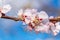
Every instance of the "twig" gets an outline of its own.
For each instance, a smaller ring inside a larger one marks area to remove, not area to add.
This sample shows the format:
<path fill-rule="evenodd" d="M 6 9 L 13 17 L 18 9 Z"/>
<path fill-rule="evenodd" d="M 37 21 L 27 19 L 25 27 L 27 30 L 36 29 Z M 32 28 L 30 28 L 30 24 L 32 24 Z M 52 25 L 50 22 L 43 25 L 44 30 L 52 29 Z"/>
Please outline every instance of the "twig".
<path fill-rule="evenodd" d="M 22 19 L 14 17 L 11 17 L 6 15 L 2 13 L 2 17 L 0 18 L 9 19 L 16 21 L 22 21 Z M 60 17 L 55 17 L 57 18 L 49 19 L 49 21 L 52 21 L 50 22 L 55 21 L 57 22 L 60 21 Z"/>
<path fill-rule="evenodd" d="M 9 19 L 16 21 L 19 21 L 20 19 L 15 17 L 11 17 L 6 15 L 3 13 L 2 12 L 2 17 L 0 18 Z"/>

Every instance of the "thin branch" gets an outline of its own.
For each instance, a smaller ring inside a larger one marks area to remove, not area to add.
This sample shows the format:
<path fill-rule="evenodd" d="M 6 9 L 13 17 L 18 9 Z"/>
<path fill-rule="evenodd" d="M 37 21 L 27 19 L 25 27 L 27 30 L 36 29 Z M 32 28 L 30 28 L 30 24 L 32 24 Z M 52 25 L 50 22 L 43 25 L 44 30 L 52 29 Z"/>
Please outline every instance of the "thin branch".
<path fill-rule="evenodd" d="M 2 13 L 2 17 L 0 18 L 9 19 L 16 21 L 23 21 L 23 20 L 19 18 L 13 17 L 8 16 Z M 55 17 L 57 18 L 50 19 L 48 20 L 52 22 L 53 21 L 58 21 L 56 22 L 60 21 L 60 17 Z"/>
<path fill-rule="evenodd" d="M 9 19 L 16 21 L 19 21 L 19 18 L 7 16 L 3 16 L 0 18 Z"/>
<path fill-rule="evenodd" d="M 20 19 L 15 17 L 11 17 L 4 14 L 4 13 L 0 13 L 2 14 L 2 17 L 0 18 L 9 19 L 16 21 L 19 21 Z"/>

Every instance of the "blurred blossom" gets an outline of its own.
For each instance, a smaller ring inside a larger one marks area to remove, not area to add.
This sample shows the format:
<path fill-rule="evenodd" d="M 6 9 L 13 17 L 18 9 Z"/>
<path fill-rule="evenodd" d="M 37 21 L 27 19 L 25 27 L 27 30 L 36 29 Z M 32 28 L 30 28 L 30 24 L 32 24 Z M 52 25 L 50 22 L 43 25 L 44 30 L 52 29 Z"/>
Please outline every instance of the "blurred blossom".
<path fill-rule="evenodd" d="M 47 18 L 49 17 L 45 11 L 40 11 L 39 15 L 38 13 L 39 18 L 45 19 L 49 19 Z"/>
<path fill-rule="evenodd" d="M 5 4 L 2 8 L 2 13 L 6 13 L 10 11 L 12 7 L 8 4 L 6 6 Z"/>
<path fill-rule="evenodd" d="M 55 37 L 60 31 L 60 22 L 58 22 L 54 25 L 56 25 L 56 30 L 55 28 L 54 32 Z"/>

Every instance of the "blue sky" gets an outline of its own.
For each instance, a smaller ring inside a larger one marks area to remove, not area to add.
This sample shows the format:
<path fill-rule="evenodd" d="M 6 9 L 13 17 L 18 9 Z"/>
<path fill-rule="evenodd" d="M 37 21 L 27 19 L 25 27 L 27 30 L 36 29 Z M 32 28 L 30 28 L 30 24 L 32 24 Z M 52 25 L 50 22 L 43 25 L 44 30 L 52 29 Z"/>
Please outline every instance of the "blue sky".
<path fill-rule="evenodd" d="M 23 29 L 26 27 L 26 25 L 22 25 L 22 22 L 21 21 L 16 22 L 12 20 L 9 20 L 9 19 L 2 19 L 0 18 L 0 40 L 60 40 L 60 34 L 57 35 L 57 36 L 54 36 L 52 34 L 40 33 L 39 34 L 36 34 L 35 32 L 28 32 Z M 23 1 L 22 0 L 9 0 L 8 2 L 7 0 L 4 0 L 0 3 L 2 5 L 1 3 L 3 3 L 3 6 L 4 4 L 11 4 L 13 8 L 12 9 L 10 12 L 8 12 L 8 14 L 5 14 L 10 16 L 16 16 L 17 13 L 17 10 L 19 10 L 23 5 L 21 5 L 22 4 L 26 3 L 27 4 L 29 1 L 28 0 L 23 0 Z M 46 6 L 54 7 L 55 8 L 58 9 L 59 5 L 58 5 L 58 0 L 50 0 L 48 1 L 46 0 L 44 1 L 44 0 L 42 1 L 42 4 L 40 3 L 40 0 L 36 0 L 32 2 L 32 3 L 34 6 L 32 6 L 33 8 L 37 8 L 39 11 L 42 10 L 43 8 L 42 8 L 45 4 Z M 50 11 L 48 13 L 50 17 L 52 14 L 53 16 L 57 16 L 58 14 L 54 12 L 50 12 Z M 20 3 L 20 2 L 22 2 Z M 19 4 L 20 4 L 20 5 Z M 41 8 L 42 8 L 42 9 Z M 53 15 L 54 14 L 54 15 Z"/>

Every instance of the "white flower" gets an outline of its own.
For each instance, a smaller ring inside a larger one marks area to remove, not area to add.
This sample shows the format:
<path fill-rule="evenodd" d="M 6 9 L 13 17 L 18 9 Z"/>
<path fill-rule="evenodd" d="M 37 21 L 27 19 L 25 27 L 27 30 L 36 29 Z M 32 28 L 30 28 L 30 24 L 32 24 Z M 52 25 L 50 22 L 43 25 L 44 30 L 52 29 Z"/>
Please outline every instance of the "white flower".
<path fill-rule="evenodd" d="M 30 21 L 31 23 L 31 19 L 32 15 L 31 9 L 27 9 L 25 10 L 23 15 L 28 17 L 25 17 L 25 21 L 27 25 Z"/>
<path fill-rule="evenodd" d="M 8 3 L 6 6 L 5 4 L 2 8 L 2 13 L 6 13 L 10 11 L 11 9 L 11 7 Z"/>
<path fill-rule="evenodd" d="M 38 15 L 39 18 L 44 19 L 48 19 L 49 16 L 48 15 L 45 11 L 40 11 L 40 13 Z"/>

